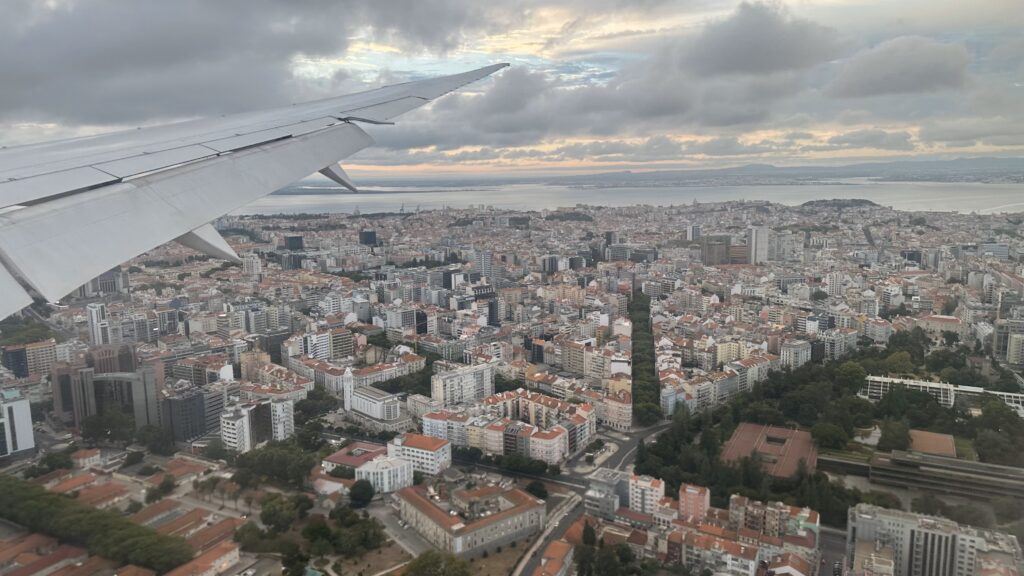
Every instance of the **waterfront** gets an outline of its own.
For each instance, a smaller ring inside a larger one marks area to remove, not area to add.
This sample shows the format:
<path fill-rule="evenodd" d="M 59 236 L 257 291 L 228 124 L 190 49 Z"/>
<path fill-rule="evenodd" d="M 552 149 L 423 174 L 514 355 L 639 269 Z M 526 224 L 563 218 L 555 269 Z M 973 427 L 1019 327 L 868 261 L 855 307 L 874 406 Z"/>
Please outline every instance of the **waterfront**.
<path fill-rule="evenodd" d="M 362 213 L 398 211 L 403 208 L 408 211 L 487 205 L 496 208 L 523 210 L 551 209 L 579 204 L 621 206 L 642 204 L 662 206 L 737 200 L 765 200 L 788 205 L 798 205 L 811 200 L 841 198 L 862 198 L 901 210 L 947 211 L 988 213 L 1024 211 L 1024 186 L 1017 184 L 954 183 L 936 182 L 877 182 L 858 179 L 835 184 L 722 186 L 584 188 L 539 184 L 521 184 L 438 189 L 426 188 L 390 188 L 388 193 L 370 192 L 358 194 L 292 194 L 267 196 L 237 211 L 242 214 L 353 212 L 357 209 Z"/>

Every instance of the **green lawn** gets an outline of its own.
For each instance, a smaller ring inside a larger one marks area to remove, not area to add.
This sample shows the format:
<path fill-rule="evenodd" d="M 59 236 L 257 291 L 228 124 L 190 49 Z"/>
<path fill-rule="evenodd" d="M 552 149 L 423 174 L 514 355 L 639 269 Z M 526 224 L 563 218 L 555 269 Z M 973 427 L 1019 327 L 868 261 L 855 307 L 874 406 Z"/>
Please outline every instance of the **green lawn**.
<path fill-rule="evenodd" d="M 954 438 L 957 457 L 959 458 L 972 461 L 978 461 L 977 454 L 970 440 L 966 438 L 958 437 Z"/>

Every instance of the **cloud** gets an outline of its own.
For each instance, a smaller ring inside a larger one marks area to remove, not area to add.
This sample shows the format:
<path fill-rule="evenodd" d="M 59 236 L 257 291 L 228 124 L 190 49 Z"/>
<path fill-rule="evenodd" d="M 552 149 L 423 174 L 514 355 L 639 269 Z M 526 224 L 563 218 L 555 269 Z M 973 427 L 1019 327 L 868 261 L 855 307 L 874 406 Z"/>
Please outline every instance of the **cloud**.
<path fill-rule="evenodd" d="M 963 87 L 967 81 L 970 58 L 965 47 L 957 44 L 946 44 L 925 37 L 905 36 L 883 42 L 877 46 L 853 56 L 845 65 L 841 73 L 828 88 L 829 94 L 842 98 L 857 98 L 890 94 L 905 94 L 929 92 Z"/>
<path fill-rule="evenodd" d="M 390 42 L 409 52 L 428 50 L 442 53 L 459 46 L 469 32 L 487 31 L 495 22 L 479 3 L 460 0 L 412 0 L 279 2 L 275 0 L 174 0 L 133 0 L 129 5 L 99 0 L 70 0 L 46 3 L 29 0 L 9 0 L 4 3 L 5 17 L 0 20 L 0 72 L 5 82 L 0 94 L 0 120 L 41 120 L 68 123 L 142 123 L 274 106 L 359 88 L 359 84 L 338 77 L 316 82 L 296 76 L 294 62 L 303 58 L 335 58 L 346 53 L 351 36 Z"/>
<path fill-rule="evenodd" d="M 808 20 L 793 17 L 780 4 L 754 3 L 743 2 L 729 17 L 709 24 L 700 32 L 684 56 L 685 64 L 699 75 L 712 76 L 727 74 L 744 74 L 761 75 L 808 68 L 827 61 L 839 54 L 841 49 L 837 31 Z"/>
<path fill-rule="evenodd" d="M 834 136 L 827 140 L 827 146 L 820 149 L 853 149 L 868 148 L 888 150 L 912 150 L 915 146 L 911 140 L 912 136 L 909 132 L 903 131 L 890 132 L 879 129 L 862 129 Z"/>

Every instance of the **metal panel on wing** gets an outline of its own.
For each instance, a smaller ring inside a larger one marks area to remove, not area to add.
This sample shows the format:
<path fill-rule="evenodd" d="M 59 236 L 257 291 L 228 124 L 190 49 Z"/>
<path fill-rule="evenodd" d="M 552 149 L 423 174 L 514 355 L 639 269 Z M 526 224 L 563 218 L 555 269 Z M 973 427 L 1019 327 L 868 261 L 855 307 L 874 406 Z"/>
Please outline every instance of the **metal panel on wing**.
<path fill-rule="evenodd" d="M 372 144 L 372 139 L 359 126 L 344 123 L 320 131 L 140 177 L 133 180 L 62 198 L 0 216 L 0 248 L 21 276 L 48 299 L 57 300 L 81 284 L 153 247 L 174 239 L 248 203 Z"/>
<path fill-rule="evenodd" d="M 4 318 L 32 303 L 32 298 L 25 292 L 13 276 L 4 268 L 0 265 L 0 318 Z"/>
<path fill-rule="evenodd" d="M 313 120 L 241 134 L 226 138 L 204 142 L 204 145 L 219 152 L 224 152 L 241 149 L 251 146 L 311 132 L 338 123 L 336 119 L 328 117 Z"/>
<path fill-rule="evenodd" d="M 26 203 L 76 190 L 81 190 L 118 181 L 117 177 L 91 167 L 83 167 L 19 179 L 0 182 L 0 208 Z"/>
<path fill-rule="evenodd" d="M 94 167 L 113 175 L 124 178 L 189 162 L 217 155 L 216 151 L 201 145 L 188 146 L 135 156 L 109 162 L 95 164 Z"/>

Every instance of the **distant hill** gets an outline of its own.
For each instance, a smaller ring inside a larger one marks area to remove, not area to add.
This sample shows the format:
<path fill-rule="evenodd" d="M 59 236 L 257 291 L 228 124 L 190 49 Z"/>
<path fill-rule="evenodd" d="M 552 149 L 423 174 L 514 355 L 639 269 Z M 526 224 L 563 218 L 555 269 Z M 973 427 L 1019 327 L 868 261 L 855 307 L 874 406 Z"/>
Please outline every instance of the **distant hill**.
<path fill-rule="evenodd" d="M 846 208 L 870 206 L 875 207 L 879 207 L 880 205 L 872 201 L 865 199 L 824 199 L 820 200 L 814 200 L 803 203 L 800 207 L 815 208 Z"/>

